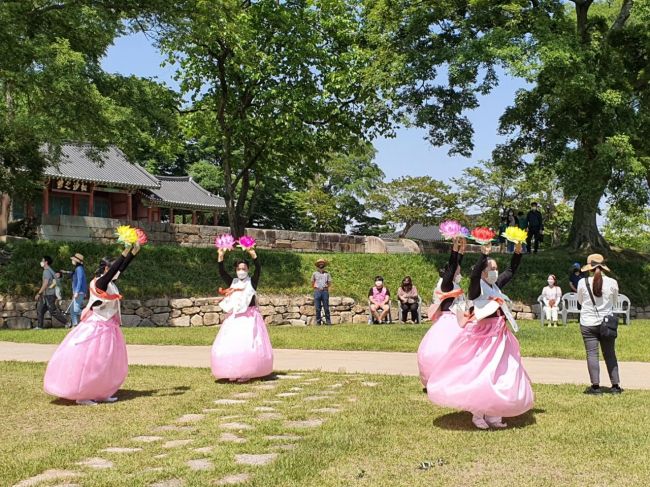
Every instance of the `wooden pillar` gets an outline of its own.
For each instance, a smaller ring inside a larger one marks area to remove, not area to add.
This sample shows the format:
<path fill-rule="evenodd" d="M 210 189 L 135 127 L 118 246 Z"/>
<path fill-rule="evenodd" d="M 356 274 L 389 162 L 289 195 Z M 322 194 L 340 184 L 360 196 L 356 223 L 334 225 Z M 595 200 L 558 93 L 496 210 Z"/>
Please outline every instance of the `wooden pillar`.
<path fill-rule="evenodd" d="M 197 214 L 196 210 L 193 210 L 192 213 L 192 224 L 195 225 L 197 224 Z"/>
<path fill-rule="evenodd" d="M 0 193 L 0 241 L 6 241 L 7 229 L 9 220 L 9 216 L 11 201 L 9 194 L 5 193 Z"/>
<path fill-rule="evenodd" d="M 214 211 L 213 216 L 213 222 L 214 226 L 217 226 L 218 224 L 219 215 L 217 211 Z"/>
<path fill-rule="evenodd" d="M 88 202 L 88 216 L 93 217 L 94 215 L 94 191 L 95 187 L 94 184 L 90 184 L 90 192 Z"/>
<path fill-rule="evenodd" d="M 169 221 L 170 223 L 174 223 L 174 209 L 170 207 L 169 210 Z"/>
<path fill-rule="evenodd" d="M 154 222 L 153 221 L 153 207 L 151 206 L 149 206 L 147 212 L 147 221 L 150 223 Z"/>
<path fill-rule="evenodd" d="M 42 211 L 45 216 L 49 215 L 49 193 L 50 195 L 49 188 L 49 181 L 47 181 L 45 186 L 43 190 L 43 198 Z"/>
<path fill-rule="evenodd" d="M 71 209 L 73 217 L 78 215 L 78 195 L 74 194 L 72 196 L 72 207 Z"/>
<path fill-rule="evenodd" d="M 133 221 L 133 209 L 132 194 L 130 190 L 127 194 L 127 220 L 131 221 L 132 219 Z"/>

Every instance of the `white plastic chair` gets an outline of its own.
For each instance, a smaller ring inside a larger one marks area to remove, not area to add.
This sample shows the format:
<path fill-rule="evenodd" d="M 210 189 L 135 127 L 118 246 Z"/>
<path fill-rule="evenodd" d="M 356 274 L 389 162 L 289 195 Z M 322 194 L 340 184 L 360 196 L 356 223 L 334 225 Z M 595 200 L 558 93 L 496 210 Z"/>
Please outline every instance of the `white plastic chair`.
<path fill-rule="evenodd" d="M 577 293 L 570 292 L 572 293 L 566 293 L 561 297 L 562 305 L 562 320 L 564 325 L 567 325 L 567 318 L 568 314 L 580 314 L 580 309 L 578 308 Z"/>
<path fill-rule="evenodd" d="M 619 293 L 617 302 L 613 308 L 613 314 L 620 314 L 624 315 L 624 322 L 627 326 L 631 323 L 630 318 L 631 302 L 629 298 L 625 295 Z"/>
<path fill-rule="evenodd" d="M 387 316 L 388 320 L 388 324 L 392 324 L 393 323 L 392 318 L 392 304 L 391 300 L 389 300 L 388 305 L 389 307 Z M 368 311 L 368 324 L 373 324 L 373 320 L 374 318 L 372 312 L 370 308 L 370 302 L 367 307 Z M 381 324 L 383 323 L 378 323 Z"/>

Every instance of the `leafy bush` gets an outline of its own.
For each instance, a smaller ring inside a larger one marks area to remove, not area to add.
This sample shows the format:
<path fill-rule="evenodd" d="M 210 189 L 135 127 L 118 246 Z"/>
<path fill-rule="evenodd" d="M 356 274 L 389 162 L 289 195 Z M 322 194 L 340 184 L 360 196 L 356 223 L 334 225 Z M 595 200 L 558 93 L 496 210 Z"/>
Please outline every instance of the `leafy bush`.
<path fill-rule="evenodd" d="M 326 257 L 330 262 L 328 269 L 333 277 L 332 295 L 365 299 L 376 275 L 381 274 L 393 294 L 404 276 L 409 274 L 427 302 L 438 279 L 438 271 L 449 257 L 445 254 L 419 255 L 354 254 L 308 254 L 259 250 L 262 269 L 260 293 L 297 295 L 311 293 L 310 280 L 317 257 Z M 219 286 L 223 286 L 217 270 L 216 251 L 212 248 L 189 248 L 174 246 L 146 246 L 120 279 L 120 289 L 127 299 L 144 299 L 160 297 L 214 296 Z M 11 262 L 0 268 L 0 293 L 28 297 L 35 295 L 41 273 L 38 263 L 43 255 L 53 256 L 55 269 L 69 267 L 69 257 L 77 251 L 85 256 L 87 274 L 89 279 L 102 256 L 116 256 L 120 251 L 119 246 L 80 242 L 28 242 L 13 245 Z M 568 273 L 572 262 L 585 262 L 585 255 L 573 253 L 565 249 L 557 249 L 530 256 L 525 256 L 518 273 L 512 283 L 504 290 L 512 299 L 533 303 L 545 285 L 548 274 L 557 274 L 563 293 L 568 291 Z M 619 252 L 608 256 L 608 263 L 614 277 L 618 279 L 621 292 L 629 296 L 635 306 L 650 306 L 650 260 L 647 256 L 630 252 Z M 463 263 L 463 274 L 467 277 L 479 254 L 468 254 Z M 494 254 L 501 270 L 506 269 L 510 255 Z M 226 267 L 232 270 L 232 262 L 242 254 L 238 252 L 228 256 Z M 469 284 L 464 276 L 463 287 Z"/>

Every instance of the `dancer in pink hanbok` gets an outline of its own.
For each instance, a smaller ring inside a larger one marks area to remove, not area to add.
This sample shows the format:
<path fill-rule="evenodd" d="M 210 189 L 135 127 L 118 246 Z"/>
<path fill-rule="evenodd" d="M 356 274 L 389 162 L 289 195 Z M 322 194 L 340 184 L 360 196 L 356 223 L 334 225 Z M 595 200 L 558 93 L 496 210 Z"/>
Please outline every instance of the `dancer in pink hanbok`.
<path fill-rule="evenodd" d="M 255 268 L 252 278 L 249 274 L 249 267 L 246 261 L 240 260 L 235 263 L 236 279 L 229 275 L 224 266 L 225 249 L 218 249 L 219 274 L 230 288 L 219 291 L 226 296 L 218 305 L 228 314 L 216 337 L 211 350 L 211 369 L 215 378 L 241 382 L 270 375 L 273 371 L 273 353 L 266 325 L 256 305 L 256 290 L 260 276 L 260 265 L 255 250 L 251 249 L 247 250 L 253 261 Z"/>
<path fill-rule="evenodd" d="M 440 277 L 434 292 L 434 300 L 428 312 L 428 318 L 432 321 L 432 325 L 420 343 L 417 354 L 417 358 L 420 378 L 425 392 L 431 370 L 446 353 L 450 345 L 462 330 L 459 323 L 465 310 L 465 303 L 463 291 L 460 286 L 461 274 L 461 264 L 465 251 L 466 241 L 464 237 L 456 237 L 454 241 L 448 263 L 440 272 Z"/>
<path fill-rule="evenodd" d="M 126 378 L 128 371 L 128 362 L 125 340 L 121 331 L 120 295 L 114 280 L 123 273 L 140 248 L 137 243 L 132 247 L 127 247 L 115 261 L 105 258 L 100 262 L 96 277 L 89 285 L 89 301 L 81 316 L 80 324 L 71 330 L 56 350 L 48 363 L 44 379 L 44 389 L 47 393 L 57 397 L 75 401 L 79 404 L 94 405 L 98 402 L 117 402 L 116 393 Z"/>
<path fill-rule="evenodd" d="M 427 389 L 429 399 L 438 405 L 465 410 L 473 414 L 472 422 L 479 429 L 506 428 L 503 417 L 519 416 L 533 407 L 534 397 L 529 378 L 522 364 L 519 343 L 508 327 L 507 320 L 517 332 L 517 326 L 508 307 L 509 299 L 501 290 L 513 277 L 521 261 L 521 244 L 517 244 L 509 269 L 499 275 L 496 261 L 488 258 L 490 245 L 483 246 L 481 258 L 472 271 L 468 296 L 473 305 L 473 312 L 463 330 L 450 345 L 447 353 L 439 360 L 430 373 Z"/>

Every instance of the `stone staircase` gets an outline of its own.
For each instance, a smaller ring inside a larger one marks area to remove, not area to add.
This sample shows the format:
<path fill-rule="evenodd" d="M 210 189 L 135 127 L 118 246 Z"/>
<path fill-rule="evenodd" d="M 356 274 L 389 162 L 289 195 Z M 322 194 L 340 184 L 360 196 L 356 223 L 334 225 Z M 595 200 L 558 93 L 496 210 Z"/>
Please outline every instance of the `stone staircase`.
<path fill-rule="evenodd" d="M 386 249 L 386 253 L 391 254 L 416 254 L 420 251 L 415 249 L 413 245 L 408 245 L 407 241 L 399 239 L 386 238 L 382 238 Z"/>

